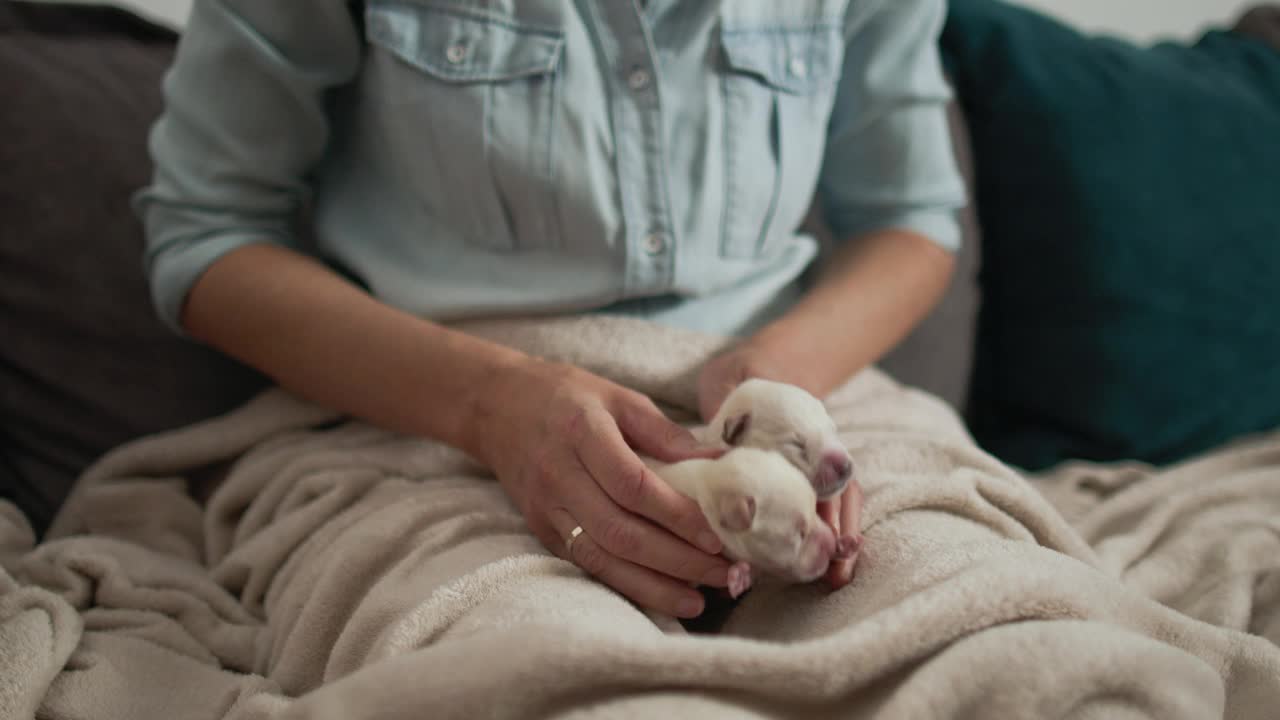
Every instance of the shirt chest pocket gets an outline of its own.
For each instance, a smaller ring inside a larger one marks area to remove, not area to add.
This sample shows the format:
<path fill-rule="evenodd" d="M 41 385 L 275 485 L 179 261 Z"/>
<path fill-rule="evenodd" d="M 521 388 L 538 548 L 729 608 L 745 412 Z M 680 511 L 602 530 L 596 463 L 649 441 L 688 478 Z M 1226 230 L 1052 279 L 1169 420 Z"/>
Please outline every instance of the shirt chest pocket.
<path fill-rule="evenodd" d="M 536 22 L 453 6 L 436 6 L 425 2 L 372 0 L 366 4 L 365 31 L 372 51 L 367 61 L 363 85 L 369 100 L 379 107 L 377 127 L 398 182 L 410 183 L 430 217 L 455 229 L 468 243 L 494 250 L 528 250 L 544 248 L 555 242 L 553 121 L 558 97 L 556 78 L 565 40 L 557 25 L 543 17 Z"/>
<path fill-rule="evenodd" d="M 724 135 L 725 197 L 721 250 L 728 257 L 753 257 L 771 255 L 796 231 L 805 217 L 816 187 L 826 143 L 825 134 L 844 52 L 838 23 L 743 25 L 723 22 L 720 37 Z"/>

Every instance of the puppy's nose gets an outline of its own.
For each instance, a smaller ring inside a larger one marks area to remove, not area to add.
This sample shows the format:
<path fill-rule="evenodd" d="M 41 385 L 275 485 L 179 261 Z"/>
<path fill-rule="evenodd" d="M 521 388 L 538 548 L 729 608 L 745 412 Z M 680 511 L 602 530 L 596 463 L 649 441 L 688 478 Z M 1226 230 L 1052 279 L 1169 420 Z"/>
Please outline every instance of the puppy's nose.
<path fill-rule="evenodd" d="M 820 500 L 829 499 L 844 490 L 851 478 L 853 473 L 852 463 L 847 452 L 831 450 L 823 453 L 815 475 L 812 479 L 813 486 Z"/>
<path fill-rule="evenodd" d="M 850 458 L 847 454 L 840 452 L 829 452 L 824 454 L 823 459 L 823 463 L 831 467 L 837 476 L 841 481 L 848 480 L 852 473 L 852 462 Z"/>

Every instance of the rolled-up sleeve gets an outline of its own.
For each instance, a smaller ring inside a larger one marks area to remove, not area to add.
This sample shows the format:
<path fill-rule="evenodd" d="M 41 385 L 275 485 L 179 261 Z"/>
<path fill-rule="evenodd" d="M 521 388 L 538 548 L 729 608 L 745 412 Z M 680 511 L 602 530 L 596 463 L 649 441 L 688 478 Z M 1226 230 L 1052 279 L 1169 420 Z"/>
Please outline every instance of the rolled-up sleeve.
<path fill-rule="evenodd" d="M 889 228 L 916 232 L 952 251 L 961 244 L 956 212 L 965 204 L 965 191 L 952 150 L 946 108 L 952 95 L 943 75 L 937 44 L 946 12 L 946 0 L 881 0 L 851 3 L 845 22 L 846 47 L 841 78 L 828 129 L 828 141 L 819 188 L 825 220 L 837 238 L 848 239 Z"/>
<path fill-rule="evenodd" d="M 360 63 L 360 38 L 346 0 L 299 3 L 294 0 L 196 0 L 164 84 L 165 109 L 153 127 L 148 141 L 155 171 L 150 185 L 136 195 L 134 204 L 146 231 L 145 265 L 157 314 L 174 330 L 181 334 L 180 315 L 189 290 L 208 267 L 222 255 L 244 245 L 263 242 L 298 247 L 293 228 L 296 211 L 308 190 L 306 179 L 328 144 L 329 126 L 324 107 L 326 92 L 353 79 Z"/>

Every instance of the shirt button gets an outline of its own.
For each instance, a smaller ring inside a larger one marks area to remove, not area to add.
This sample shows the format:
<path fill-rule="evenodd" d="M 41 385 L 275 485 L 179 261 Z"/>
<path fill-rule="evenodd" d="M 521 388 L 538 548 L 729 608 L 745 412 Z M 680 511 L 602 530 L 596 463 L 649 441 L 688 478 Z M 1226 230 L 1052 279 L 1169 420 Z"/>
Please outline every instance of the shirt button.
<path fill-rule="evenodd" d="M 636 68 L 628 75 L 628 84 L 632 90 L 637 91 L 644 89 L 650 84 L 651 80 L 649 72 L 642 68 Z"/>
<path fill-rule="evenodd" d="M 797 78 L 803 79 L 807 73 L 807 66 L 804 60 L 799 57 L 794 57 L 789 61 L 788 68 L 790 74 Z"/>
<path fill-rule="evenodd" d="M 449 46 L 446 50 L 446 58 L 449 63 L 454 64 L 459 64 L 464 60 L 467 54 L 467 49 L 465 45 L 458 43 Z"/>
<path fill-rule="evenodd" d="M 664 252 L 667 247 L 667 241 L 665 236 L 660 233 L 652 233 L 645 238 L 643 245 L 645 252 L 652 256 L 658 255 Z"/>

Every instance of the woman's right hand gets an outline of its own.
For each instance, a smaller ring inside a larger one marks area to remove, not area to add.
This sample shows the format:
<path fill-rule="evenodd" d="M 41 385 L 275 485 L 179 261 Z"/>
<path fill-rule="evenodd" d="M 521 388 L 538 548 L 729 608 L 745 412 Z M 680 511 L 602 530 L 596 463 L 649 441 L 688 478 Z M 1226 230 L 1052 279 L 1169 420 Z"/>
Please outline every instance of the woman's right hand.
<path fill-rule="evenodd" d="M 690 432 L 666 418 L 648 397 L 570 365 L 529 359 L 498 370 L 483 392 L 470 423 L 470 452 L 492 469 L 536 536 L 555 554 L 572 562 L 643 607 L 686 618 L 701 614 L 704 600 L 689 582 L 721 588 L 727 585 L 728 562 L 716 555 L 723 549 L 697 504 L 671 487 L 643 463 L 636 451 L 666 462 L 716 455 L 718 451 L 699 447 Z M 578 525 L 583 530 L 571 544 L 566 542 Z"/>
<path fill-rule="evenodd" d="M 537 536 L 551 551 L 576 563 L 640 605 L 683 617 L 700 614 L 703 599 L 688 583 L 726 586 L 727 562 L 714 554 L 722 550 L 696 503 L 684 497 L 646 468 L 630 446 L 666 462 L 718 453 L 698 449 L 690 433 L 666 419 L 648 398 L 579 369 L 533 359 L 516 351 L 390 308 L 309 256 L 271 244 L 255 244 L 232 250 L 210 266 L 193 288 L 183 313 L 183 324 L 193 336 L 263 372 L 299 396 L 400 433 L 433 438 L 464 450 L 493 470 Z M 565 541 L 579 524 L 584 530 L 567 553 Z"/>

